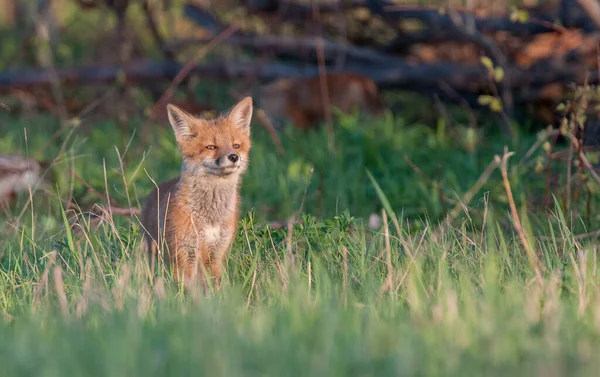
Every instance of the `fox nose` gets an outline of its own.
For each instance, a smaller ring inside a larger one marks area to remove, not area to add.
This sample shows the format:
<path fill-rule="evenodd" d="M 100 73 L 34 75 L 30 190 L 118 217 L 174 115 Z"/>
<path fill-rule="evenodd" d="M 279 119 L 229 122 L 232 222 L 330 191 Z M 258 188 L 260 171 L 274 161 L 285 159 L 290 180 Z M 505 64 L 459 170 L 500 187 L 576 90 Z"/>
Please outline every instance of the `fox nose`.
<path fill-rule="evenodd" d="M 232 162 L 234 163 L 238 161 L 239 160 L 239 156 L 236 154 L 230 154 L 229 156 L 228 154 L 228 159 Z"/>

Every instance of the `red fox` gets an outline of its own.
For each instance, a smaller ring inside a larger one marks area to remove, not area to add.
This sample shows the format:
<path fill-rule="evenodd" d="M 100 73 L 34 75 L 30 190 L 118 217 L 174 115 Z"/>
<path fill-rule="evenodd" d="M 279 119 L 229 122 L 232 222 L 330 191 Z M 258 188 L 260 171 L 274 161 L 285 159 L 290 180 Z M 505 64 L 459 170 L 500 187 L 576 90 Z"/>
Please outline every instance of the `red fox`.
<path fill-rule="evenodd" d="M 251 145 L 250 134 L 250 124 L 253 110 L 252 97 L 245 97 L 227 114 L 210 120 L 194 116 L 171 104 L 167 105 L 167 114 L 183 158 L 182 171 L 180 177 L 159 185 L 145 200 L 142 210 L 142 224 L 145 230 L 145 246 L 153 266 L 163 238 L 167 242 L 166 261 L 174 266 L 176 283 L 183 282 L 186 289 L 193 288 L 198 281 L 206 289 L 205 267 L 217 284 L 221 279 L 221 268 L 235 233 L 239 215 L 239 186 L 242 174 L 247 170 Z"/>
<path fill-rule="evenodd" d="M 322 84 L 320 75 L 308 78 L 292 78 L 280 79 L 263 87 L 260 92 L 260 106 L 274 124 L 291 120 L 294 126 L 305 129 L 317 126 L 317 124 L 325 119 L 326 109 L 322 94 Z M 378 93 L 376 84 L 366 76 L 350 73 L 329 73 L 324 76 L 329 96 L 329 105 L 339 109 L 346 114 L 357 108 L 376 115 L 383 113 L 383 105 Z"/>

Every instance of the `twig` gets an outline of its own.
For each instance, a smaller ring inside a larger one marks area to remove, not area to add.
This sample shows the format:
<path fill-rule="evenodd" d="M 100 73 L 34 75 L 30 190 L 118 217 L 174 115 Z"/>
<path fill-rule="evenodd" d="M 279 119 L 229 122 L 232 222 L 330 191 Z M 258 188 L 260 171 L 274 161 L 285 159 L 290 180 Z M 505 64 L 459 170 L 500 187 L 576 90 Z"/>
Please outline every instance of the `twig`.
<path fill-rule="evenodd" d="M 54 25 L 51 25 L 52 11 L 49 1 L 40 1 L 36 6 L 35 23 L 36 35 L 39 40 L 38 45 L 37 59 L 39 64 L 48 70 L 48 75 L 51 86 L 51 90 L 58 108 L 58 112 L 63 128 L 67 123 L 68 115 L 65 104 L 63 92 L 58 73 L 55 65 L 54 54 L 52 50 L 51 29 Z"/>
<path fill-rule="evenodd" d="M 321 39 L 316 47 L 320 85 L 321 96 L 324 110 L 328 136 L 328 147 L 330 152 L 335 151 L 335 145 L 333 121 L 330 104 L 329 90 L 326 78 L 326 71 L 324 47 L 323 39 Z M 320 20 L 320 14 L 315 2 L 313 2 L 313 17 L 318 20 Z M 319 34 L 322 35 L 322 30 L 320 22 L 319 25 Z"/>
<path fill-rule="evenodd" d="M 345 245 L 342 248 L 343 271 L 343 283 L 342 287 L 343 293 L 343 298 L 344 306 L 347 306 L 347 293 L 348 271 L 348 262 L 347 257 L 348 251 Z"/>
<path fill-rule="evenodd" d="M 570 214 L 571 206 L 571 187 L 572 173 L 573 155 L 573 151 L 574 147 L 572 143 L 569 146 L 569 152 L 567 162 L 567 166 L 566 189 L 566 201 L 565 205 L 567 214 Z"/>
<path fill-rule="evenodd" d="M 405 162 L 419 175 L 424 178 L 429 185 L 436 188 L 440 200 L 440 204 L 442 208 L 443 214 L 446 214 L 447 209 L 446 208 L 446 202 L 454 202 L 447 198 L 443 192 L 441 185 L 438 185 L 429 177 L 412 161 L 405 153 L 404 158 Z"/>
<path fill-rule="evenodd" d="M 569 138 L 574 145 L 576 150 L 578 150 L 578 156 L 580 160 L 588 171 L 596 183 L 600 186 L 600 177 L 594 168 L 585 155 L 583 151 L 579 147 L 579 142 L 575 136 L 571 132 L 567 132 L 565 136 Z"/>
<path fill-rule="evenodd" d="M 150 4 L 151 0 L 143 0 L 142 8 L 145 14 L 147 26 L 150 30 L 154 40 L 165 57 L 170 60 L 174 60 L 176 59 L 175 55 L 167 45 L 166 45 L 164 40 L 159 31 L 154 18 L 153 11 Z"/>
<path fill-rule="evenodd" d="M 600 27 L 600 3 L 597 2 L 599 1 L 593 0 L 577 0 L 581 7 L 585 10 L 587 14 L 592 20 L 596 25 L 598 27 Z"/>
<path fill-rule="evenodd" d="M 67 297 L 66 296 L 64 283 L 62 275 L 62 270 L 57 266 L 53 268 L 53 276 L 54 286 L 58 297 L 59 303 L 63 317 L 67 317 L 69 313 Z"/>
<path fill-rule="evenodd" d="M 110 202 L 111 205 L 113 205 L 117 206 L 116 202 L 113 199 L 98 191 L 94 188 L 85 180 L 73 169 L 71 169 L 72 171 L 73 176 L 83 184 L 89 192 L 90 192 L 106 202 Z"/>
<path fill-rule="evenodd" d="M 238 28 L 236 25 L 232 25 L 215 37 L 212 41 L 199 51 L 197 55 L 188 60 L 184 66 L 175 77 L 169 87 L 156 103 L 152 112 L 153 117 L 157 117 L 160 111 L 172 97 L 176 88 L 194 68 L 198 61 L 204 57 L 207 53 L 224 40 L 235 33 Z"/>
<path fill-rule="evenodd" d="M 475 183 L 463 196 L 459 202 L 450 212 L 447 216 L 445 220 L 446 226 L 450 226 L 459 214 L 462 209 L 466 205 L 471 201 L 473 197 L 481 188 L 487 181 L 491 175 L 494 170 L 502 163 L 495 158 L 487 167 Z"/>
<path fill-rule="evenodd" d="M 379 291 L 379 296 L 381 296 L 387 292 L 392 288 L 393 284 L 393 270 L 391 260 L 391 248 L 390 241 L 389 228 L 386 210 L 382 208 L 382 215 L 384 227 L 385 252 L 386 256 L 386 260 L 387 274 L 384 282 Z"/>
<path fill-rule="evenodd" d="M 510 208 L 514 228 L 518 235 L 531 263 L 534 268 L 535 273 L 538 280 L 541 284 L 542 278 L 539 266 L 539 261 L 526 236 L 523 228 L 521 224 L 520 219 L 512 193 L 508 176 L 507 167 L 508 160 L 515 152 L 508 152 L 506 147 L 502 158 L 496 154 L 494 161 L 498 164 L 500 164 L 500 168 L 506 193 Z"/>
<path fill-rule="evenodd" d="M 40 299 L 42 291 L 45 286 L 47 290 L 48 280 L 50 270 L 54 264 L 56 259 L 57 252 L 58 251 L 54 250 L 48 254 L 48 256 L 45 268 L 37 284 L 32 300 L 32 304 L 35 305 Z"/>

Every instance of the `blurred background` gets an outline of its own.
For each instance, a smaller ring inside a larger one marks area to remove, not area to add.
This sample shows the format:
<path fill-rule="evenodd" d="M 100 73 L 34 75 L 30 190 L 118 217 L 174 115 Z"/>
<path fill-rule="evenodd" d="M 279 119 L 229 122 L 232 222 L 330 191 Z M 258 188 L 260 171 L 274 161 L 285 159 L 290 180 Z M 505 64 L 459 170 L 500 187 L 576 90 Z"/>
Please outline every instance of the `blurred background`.
<path fill-rule="evenodd" d="M 75 212 L 112 204 L 116 214 L 136 215 L 140 202 L 155 184 L 178 175 L 181 160 L 164 109 L 171 102 L 190 112 L 209 117 L 227 110 L 245 95 L 252 95 L 255 106 L 252 160 L 242 188 L 244 210 L 268 221 L 282 221 L 302 211 L 323 219 L 348 209 L 356 217 L 377 222 L 382 206 L 373 181 L 381 187 L 392 207 L 421 228 L 424 219 L 456 218 L 463 207 L 472 210 L 471 216 L 480 216 L 488 198 L 500 208 L 508 203 L 499 172 L 485 170 L 506 147 L 518 154 L 509 173 L 517 204 L 539 210 L 551 205 L 554 196 L 591 225 L 597 200 L 596 145 L 597 96 L 600 5 L 594 0 L 512 1 L 451 0 L 447 1 L 318 1 L 230 0 L 208 1 L 156 0 L 0 0 L 0 192 L 6 198 L 2 215 L 11 221 L 22 221 L 25 208 L 36 201 L 42 231 L 55 229 L 61 206 Z M 44 190 L 30 194 L 26 182 L 43 183 Z"/>

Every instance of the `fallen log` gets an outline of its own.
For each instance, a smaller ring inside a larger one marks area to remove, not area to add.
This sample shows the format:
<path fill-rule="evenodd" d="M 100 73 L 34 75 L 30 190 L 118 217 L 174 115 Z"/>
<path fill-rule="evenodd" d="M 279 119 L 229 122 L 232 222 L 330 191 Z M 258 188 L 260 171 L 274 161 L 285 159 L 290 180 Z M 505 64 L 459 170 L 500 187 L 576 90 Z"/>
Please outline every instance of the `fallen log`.
<path fill-rule="evenodd" d="M 372 79 L 383 88 L 434 87 L 443 82 L 456 90 L 465 90 L 473 92 L 489 87 L 490 81 L 489 74 L 481 64 L 470 65 L 446 63 L 427 64 L 414 66 L 397 59 L 393 65 L 366 66 L 351 64 L 342 68 L 334 67 L 327 67 L 327 72 L 344 72 L 361 74 Z M 57 78 L 64 84 L 90 84 L 120 81 L 127 83 L 149 82 L 159 79 L 173 79 L 183 66 L 181 64 L 169 61 L 134 61 L 122 66 L 103 66 L 99 65 L 57 69 Z M 250 76 L 264 82 L 286 77 L 311 77 L 319 74 L 318 66 L 302 66 L 280 63 L 266 63 L 259 66 L 252 62 L 239 62 L 215 61 L 197 65 L 190 72 L 207 80 L 238 79 Z M 518 89 L 555 83 L 567 84 L 571 83 L 582 84 L 587 76 L 591 84 L 598 80 L 598 70 L 587 70 L 580 64 L 558 66 L 550 62 L 543 62 L 525 70 L 510 66 L 505 69 L 509 71 L 503 85 L 513 89 Z M 0 92 L 14 89 L 49 85 L 52 77 L 47 69 L 25 68 L 0 72 Z"/>
<path fill-rule="evenodd" d="M 542 19 L 535 22 L 515 22 L 509 17 L 499 17 L 483 18 L 475 17 L 472 12 L 462 11 L 440 12 L 439 9 L 407 7 L 401 7 L 387 1 L 377 0 L 367 0 L 366 5 L 369 10 L 381 17 L 381 19 L 391 24 L 406 20 L 416 20 L 437 31 L 455 29 L 466 25 L 475 29 L 481 33 L 493 33 L 499 31 L 507 31 L 513 34 L 518 34 L 524 36 L 553 31 L 557 28 L 552 26 L 553 20 L 549 19 Z"/>
<path fill-rule="evenodd" d="M 267 36 L 237 31 L 235 35 L 230 36 L 225 43 L 241 47 L 257 53 L 270 53 L 293 58 L 301 56 L 308 57 L 316 61 L 317 57 L 317 50 L 322 50 L 326 62 L 342 57 L 362 63 L 375 63 L 380 64 L 388 62 L 393 63 L 395 57 L 367 48 L 356 47 L 348 44 L 336 43 L 320 37 L 303 37 Z M 184 9 L 184 16 L 197 25 L 210 31 L 213 37 L 227 28 L 229 25 L 222 24 L 203 8 L 193 4 L 185 4 Z M 176 40 L 166 44 L 170 50 L 177 50 L 192 45 L 203 45 L 209 43 L 213 38 L 192 38 Z"/>
<path fill-rule="evenodd" d="M 554 31 L 560 27 L 554 24 L 556 18 L 560 18 L 562 25 L 575 28 L 579 28 L 589 32 L 596 30 L 594 23 L 581 8 L 576 0 L 562 0 L 557 9 L 552 12 L 527 9 L 531 14 L 530 20 L 526 22 L 515 22 L 509 15 L 501 17 L 475 17 L 473 11 L 461 9 L 450 12 L 440 12 L 441 8 L 427 8 L 395 4 L 385 0 L 353 0 L 348 2 L 315 4 L 315 6 L 301 4 L 290 1 L 258 0 L 245 0 L 247 9 L 252 13 L 272 15 L 288 21 L 314 21 L 317 14 L 331 13 L 358 8 L 366 8 L 384 20 L 391 22 L 396 22 L 406 20 L 417 20 L 425 24 L 430 28 L 441 30 L 455 29 L 457 17 L 463 24 L 472 22 L 478 31 L 484 33 L 491 33 L 499 31 L 508 31 L 514 34 L 531 35 Z"/>
<path fill-rule="evenodd" d="M 397 62 L 402 62 L 396 57 L 367 48 L 357 47 L 347 44 L 336 43 L 319 37 L 292 37 L 270 36 L 244 35 L 234 35 L 227 39 L 224 43 L 241 47 L 257 53 L 269 53 L 281 56 L 282 55 L 294 57 L 303 56 L 309 57 L 315 61 L 317 60 L 317 50 L 321 48 L 326 61 L 331 61 L 342 57 L 348 60 L 352 60 L 357 63 L 380 64 L 384 64 L 391 65 Z M 195 45 L 204 45 L 210 42 L 211 38 L 189 38 L 183 39 L 175 40 L 167 44 L 169 49 L 176 50 Z"/>

